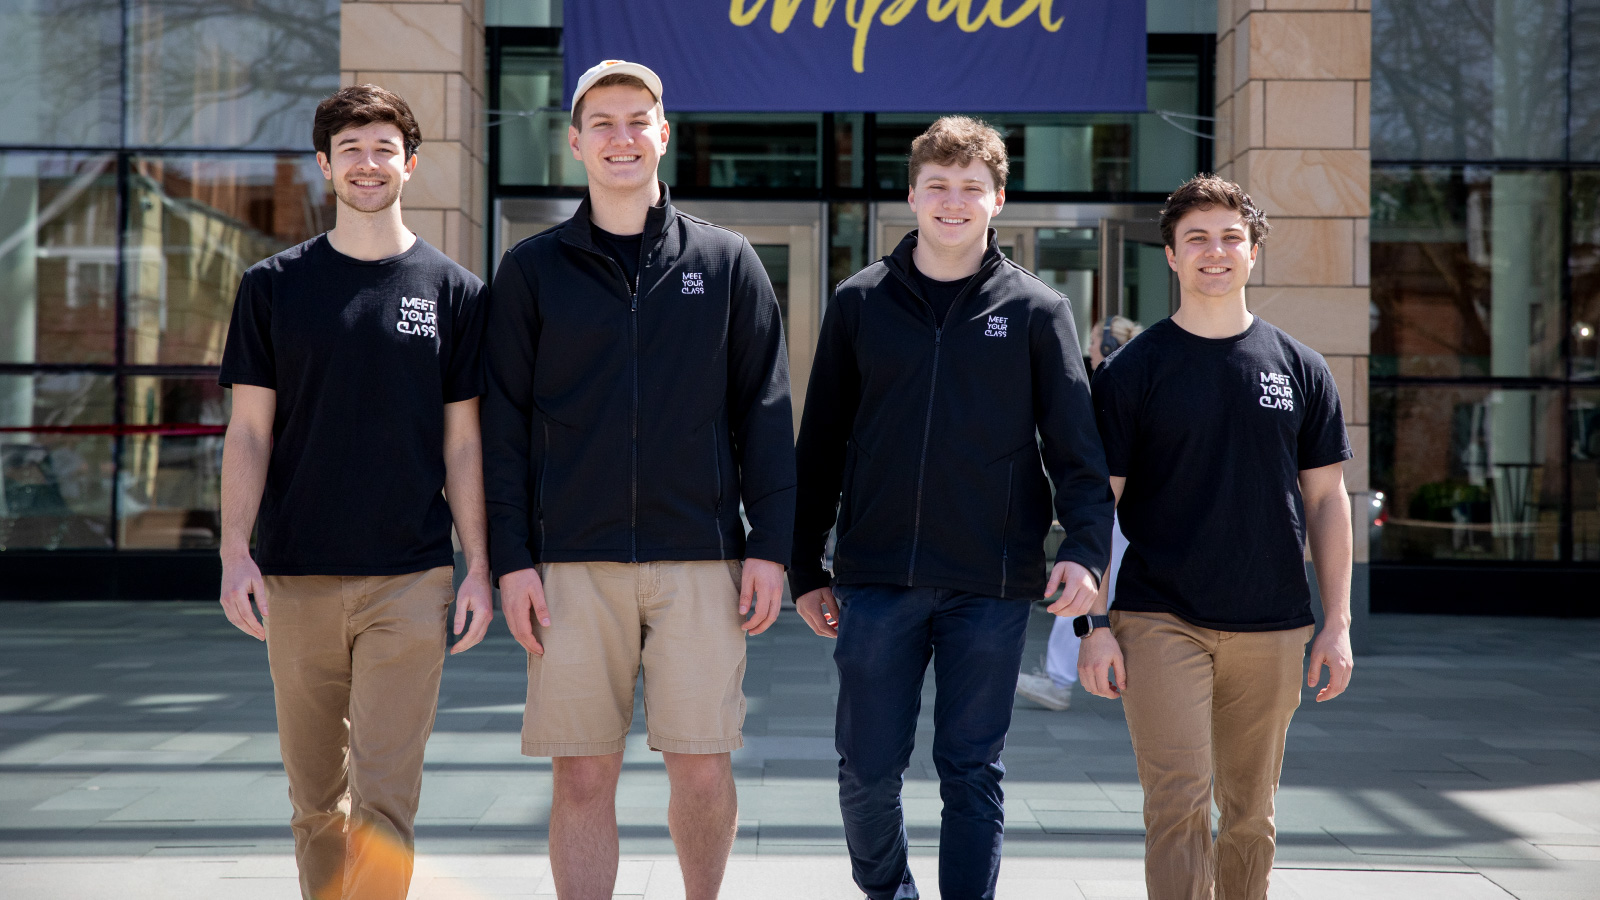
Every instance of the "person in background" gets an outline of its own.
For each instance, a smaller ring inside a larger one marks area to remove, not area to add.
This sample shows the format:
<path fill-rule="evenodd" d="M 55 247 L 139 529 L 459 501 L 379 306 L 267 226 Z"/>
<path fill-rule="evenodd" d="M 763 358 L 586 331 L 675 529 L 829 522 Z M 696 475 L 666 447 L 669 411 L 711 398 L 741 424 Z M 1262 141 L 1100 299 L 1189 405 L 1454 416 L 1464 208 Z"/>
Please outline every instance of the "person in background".
<path fill-rule="evenodd" d="M 1080 639 L 1074 630 L 1072 617 L 1057 616 L 1052 623 L 1042 670 L 1036 669 L 1033 674 L 1019 673 L 1016 694 L 1052 711 L 1064 711 L 1070 708 L 1073 686 L 1078 680 L 1077 673 Z M 1106 319 L 1090 344 L 1089 359 L 1091 375 L 1099 370 L 1105 359 L 1140 333 L 1144 329 L 1137 323 L 1118 314 Z M 1127 542 L 1115 517 L 1113 523 L 1111 559 L 1105 577 L 1108 605 L 1114 601 L 1115 579 Z"/>

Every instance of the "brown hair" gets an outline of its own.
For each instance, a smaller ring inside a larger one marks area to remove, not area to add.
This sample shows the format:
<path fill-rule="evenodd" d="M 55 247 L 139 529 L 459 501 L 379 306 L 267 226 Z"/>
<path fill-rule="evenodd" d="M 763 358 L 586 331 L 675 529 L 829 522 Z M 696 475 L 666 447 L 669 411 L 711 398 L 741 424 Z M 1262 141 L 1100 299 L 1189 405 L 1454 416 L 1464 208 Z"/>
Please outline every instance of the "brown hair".
<path fill-rule="evenodd" d="M 1160 227 L 1164 243 L 1175 250 L 1175 230 L 1178 223 L 1188 213 L 1197 210 L 1207 210 L 1220 206 L 1236 211 L 1245 219 L 1251 244 L 1260 244 L 1267 238 L 1270 228 L 1266 215 L 1257 207 L 1239 185 L 1212 174 L 1202 173 L 1190 179 L 1169 195 L 1160 215 Z"/>
<path fill-rule="evenodd" d="M 331 157 L 331 140 L 339 132 L 376 123 L 395 125 L 401 132 L 406 160 L 414 155 L 422 140 L 420 129 L 407 103 L 398 95 L 382 87 L 370 83 L 345 87 L 321 101 L 315 111 L 312 136 L 314 150 Z"/>
<path fill-rule="evenodd" d="M 589 87 L 572 107 L 571 122 L 572 126 L 582 130 L 581 116 L 588 93 L 603 87 L 624 86 L 642 89 L 656 99 L 655 107 L 660 117 L 664 119 L 664 109 L 660 100 L 643 80 L 637 76 L 626 73 L 615 73 L 602 76 Z"/>
<path fill-rule="evenodd" d="M 982 160 L 991 172 L 997 190 L 1005 188 L 1009 167 L 1008 157 L 1003 138 L 997 130 L 983 121 L 964 116 L 945 116 L 937 120 L 922 134 L 912 141 L 908 162 L 910 184 L 914 189 L 920 169 L 927 164 L 966 166 L 975 159 Z"/>

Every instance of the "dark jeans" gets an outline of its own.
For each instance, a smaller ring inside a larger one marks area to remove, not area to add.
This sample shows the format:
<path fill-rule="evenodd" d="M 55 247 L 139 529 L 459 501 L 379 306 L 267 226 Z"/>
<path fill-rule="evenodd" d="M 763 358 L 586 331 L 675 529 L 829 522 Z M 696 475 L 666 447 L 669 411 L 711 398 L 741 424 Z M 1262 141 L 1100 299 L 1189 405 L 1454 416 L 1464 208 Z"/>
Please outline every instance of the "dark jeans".
<path fill-rule="evenodd" d="M 834 657 L 841 676 L 835 740 L 840 757 L 840 801 L 855 882 L 873 900 L 919 897 L 908 864 L 908 844 L 901 802 L 902 781 L 913 748 L 924 674 L 932 657 L 936 682 L 933 753 L 943 806 L 940 840 L 940 891 L 945 900 L 994 898 L 1003 841 L 1002 747 L 1010 722 L 1030 603 L 946 589 L 871 585 L 840 585 L 833 590 L 841 605 L 841 623 Z"/>

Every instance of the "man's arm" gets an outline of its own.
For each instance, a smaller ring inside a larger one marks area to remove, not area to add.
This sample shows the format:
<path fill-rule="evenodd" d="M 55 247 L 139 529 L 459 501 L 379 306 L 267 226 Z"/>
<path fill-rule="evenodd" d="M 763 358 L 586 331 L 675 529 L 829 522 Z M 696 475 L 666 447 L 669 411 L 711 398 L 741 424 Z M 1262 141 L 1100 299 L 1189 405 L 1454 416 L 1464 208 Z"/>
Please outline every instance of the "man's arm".
<path fill-rule="evenodd" d="M 451 649 L 453 655 L 478 644 L 486 634 L 493 612 L 492 593 L 490 589 L 479 414 L 479 399 L 474 398 L 444 404 L 446 496 L 467 566 L 467 574 L 458 592 L 453 633 L 461 636 L 471 613 L 471 629 Z"/>
<path fill-rule="evenodd" d="M 500 583 L 502 607 L 511 633 L 528 651 L 542 656 L 544 650 L 532 632 L 531 617 L 537 615 L 544 626 L 550 623 L 530 537 L 529 489 L 534 366 L 539 330 L 535 298 L 516 258 L 507 252 L 497 270 L 490 293 L 484 338 L 485 392 L 482 404 L 482 451 L 489 562 L 492 577 Z"/>
<path fill-rule="evenodd" d="M 796 452 L 798 495 L 790 583 L 798 612 L 817 635 L 836 638 L 841 613 L 829 587 L 829 575 L 822 565 L 828 534 L 836 523 L 848 445 L 860 399 L 860 375 L 840 293 L 836 291 L 825 312 L 814 359 Z"/>
<path fill-rule="evenodd" d="M 1046 590 L 1047 597 L 1063 586 L 1062 596 L 1050 609 L 1057 615 L 1078 616 L 1088 611 L 1109 557 L 1114 502 L 1107 486 L 1107 468 L 1070 306 L 1065 300 L 1036 315 L 1029 332 L 1036 425 L 1042 439 L 1043 461 L 1054 485 L 1057 518 L 1065 532 Z"/>
<path fill-rule="evenodd" d="M 1330 700 L 1344 692 L 1350 681 L 1354 664 L 1350 641 L 1350 595 L 1353 542 L 1351 509 L 1343 478 L 1341 463 L 1300 471 L 1299 482 L 1306 513 L 1308 537 L 1324 614 L 1323 628 L 1312 643 L 1307 680 L 1308 686 L 1317 686 L 1324 666 L 1329 670 L 1329 683 L 1318 692 L 1317 702 Z"/>
<path fill-rule="evenodd" d="M 1110 629 L 1104 628 L 1095 630 L 1081 642 L 1079 660 L 1079 676 L 1086 689 L 1092 694 L 1110 699 L 1118 699 L 1127 686 L 1126 665 L 1120 647 Z M 1106 615 L 1109 607 L 1109 596 L 1112 585 L 1111 577 L 1102 577 L 1090 611 L 1091 615 Z M 1126 476 L 1110 476 L 1109 481 L 1115 500 L 1119 504 L 1126 483 Z"/>
<path fill-rule="evenodd" d="M 753 248 L 746 240 L 734 265 L 728 340 L 728 407 L 733 450 L 740 475 L 741 496 L 750 525 L 739 605 L 740 615 L 750 614 L 742 627 L 751 635 L 765 631 L 777 617 L 781 604 L 784 568 L 789 563 L 793 537 L 795 502 L 794 436 L 788 362 L 780 311 L 773 288 Z"/>
<path fill-rule="evenodd" d="M 247 384 L 234 384 L 231 416 L 225 436 L 221 484 L 221 509 L 222 529 L 220 553 L 223 565 L 220 602 L 229 621 L 244 632 L 263 641 L 266 636 L 264 626 L 251 607 L 252 594 L 263 618 L 269 614 L 261 573 L 250 554 L 249 542 L 259 508 L 271 454 L 276 401 L 276 390 Z"/>

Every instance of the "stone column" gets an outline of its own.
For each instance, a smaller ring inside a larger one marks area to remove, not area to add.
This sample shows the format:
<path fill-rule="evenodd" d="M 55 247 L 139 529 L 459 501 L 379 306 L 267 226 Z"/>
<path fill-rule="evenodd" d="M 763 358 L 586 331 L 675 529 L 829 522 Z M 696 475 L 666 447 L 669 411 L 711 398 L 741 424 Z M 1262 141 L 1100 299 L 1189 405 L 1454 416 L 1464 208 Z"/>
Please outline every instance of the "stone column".
<path fill-rule="evenodd" d="M 1368 250 L 1370 155 L 1368 136 L 1371 60 L 1370 0 L 1218 0 L 1216 165 L 1221 176 L 1240 183 L 1272 221 L 1272 235 L 1261 251 L 1248 294 L 1251 309 L 1324 355 L 1338 383 L 1354 457 L 1344 469 L 1356 526 L 1354 604 L 1358 630 L 1367 610 L 1368 519 L 1372 508 L 1368 476 L 1368 372 L 1370 305 Z"/>
<path fill-rule="evenodd" d="M 418 121 L 423 136 L 418 168 L 405 189 L 402 202 L 408 227 L 480 277 L 485 275 L 483 239 L 486 187 L 484 20 L 483 0 L 429 0 L 389 2 L 346 0 L 341 5 L 341 78 L 344 85 L 373 82 L 405 97 Z"/>

